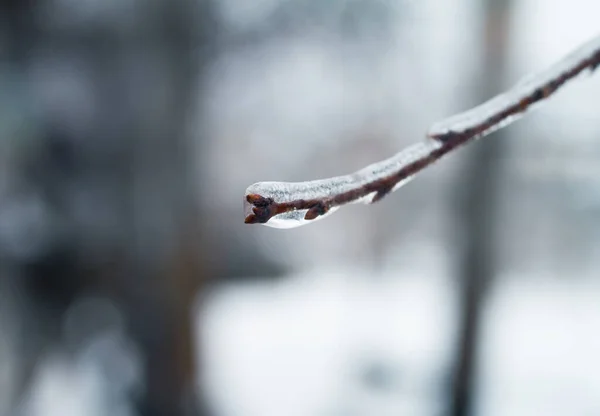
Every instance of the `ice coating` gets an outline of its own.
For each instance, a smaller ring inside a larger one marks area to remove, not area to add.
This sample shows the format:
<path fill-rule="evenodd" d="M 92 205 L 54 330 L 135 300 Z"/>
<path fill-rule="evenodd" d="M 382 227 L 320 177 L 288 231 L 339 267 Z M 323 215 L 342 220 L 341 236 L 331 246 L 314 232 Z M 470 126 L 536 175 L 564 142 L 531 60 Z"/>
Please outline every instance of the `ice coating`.
<path fill-rule="evenodd" d="M 263 225 L 273 228 L 284 229 L 288 229 L 295 228 L 315 222 L 330 215 L 339 209 L 339 207 L 334 207 L 324 214 L 319 216 L 312 220 L 304 219 L 308 209 L 291 211 L 277 215 L 271 218 L 265 223 Z"/>
<path fill-rule="evenodd" d="M 476 127 L 484 124 L 492 117 L 502 111 L 514 105 L 516 94 L 507 92 L 495 97 L 484 103 L 468 111 L 447 118 L 433 124 L 429 129 L 428 136 L 434 138 L 447 134 L 451 132 L 460 134 L 466 131 L 467 129 Z M 489 133 L 504 127 L 520 118 L 525 113 L 521 112 L 516 115 L 508 117 L 488 128 L 482 131 L 482 134 Z"/>
<path fill-rule="evenodd" d="M 600 53 L 600 36 L 586 43 L 544 71 L 526 76 L 509 90 L 472 109 L 447 118 L 433 124 L 428 131 L 428 137 L 439 137 L 449 133 L 462 134 L 469 129 L 478 130 L 482 136 L 504 127 L 519 119 L 529 110 L 553 93 L 565 82 L 585 73 L 587 69 L 594 69 L 597 63 L 592 62 Z M 493 123 L 489 122 L 502 113 L 506 115 Z M 512 107 L 516 111 L 510 111 Z"/>
<path fill-rule="evenodd" d="M 364 168 L 349 176 L 354 178 L 355 184 L 364 185 L 376 179 L 392 175 L 403 167 L 428 156 L 432 151 L 440 148 L 441 144 L 437 141 L 428 139 L 421 142 L 411 145 L 388 159 L 372 164 Z"/>
<path fill-rule="evenodd" d="M 341 176 L 324 180 L 320 180 L 308 182 L 291 183 L 283 182 L 262 182 L 256 183 L 248 187 L 245 194 L 244 203 L 244 213 L 246 218 L 256 214 L 253 211 L 255 206 L 247 200 L 248 195 L 259 195 L 262 197 L 272 199 L 274 203 L 282 203 L 291 202 L 297 199 L 301 199 L 308 200 L 318 198 L 325 198 L 332 195 L 335 190 L 349 189 L 350 184 L 344 182 L 345 177 Z M 309 220 L 305 219 L 308 209 L 298 209 L 292 210 L 275 215 L 269 219 L 264 225 L 271 227 L 284 229 L 295 228 L 325 217 L 336 211 L 337 207 L 329 209 L 326 213 L 320 215 L 313 220 Z"/>
<path fill-rule="evenodd" d="M 372 203 L 380 200 L 412 179 L 414 175 L 461 146 L 510 124 L 541 103 L 568 82 L 586 72 L 595 70 L 600 64 L 600 36 L 585 44 L 545 71 L 527 76 L 508 91 L 472 109 L 435 123 L 429 129 L 426 141 L 409 147 L 390 158 L 368 166 L 352 174 L 299 183 L 272 182 L 258 182 L 247 188 L 244 201 L 245 222 L 262 224 L 278 228 L 292 228 L 306 224 L 329 215 L 343 205 L 354 203 Z"/>
<path fill-rule="evenodd" d="M 363 191 L 371 184 L 389 180 L 404 167 L 428 157 L 431 152 L 443 146 L 440 142 L 433 140 L 427 140 L 408 147 L 390 158 L 370 165 L 354 173 L 330 178 L 304 182 L 291 183 L 287 182 L 259 182 L 248 187 L 245 194 L 244 207 L 246 219 L 255 219 L 261 209 L 268 209 L 270 214 L 273 209 L 277 210 L 282 209 L 282 213 L 277 213 L 268 218 L 264 225 L 279 228 L 292 228 L 300 226 L 331 214 L 341 205 L 356 203 L 372 203 L 375 198 L 380 199 L 386 194 L 397 189 L 408 181 L 412 175 L 393 182 L 389 188 L 376 189 Z M 315 205 L 323 203 L 325 212 L 312 219 L 305 219 L 309 209 L 299 209 L 294 206 L 285 207 L 285 203 L 300 206 L 306 204 L 313 200 Z M 249 196 L 262 196 L 261 202 L 249 201 Z"/>

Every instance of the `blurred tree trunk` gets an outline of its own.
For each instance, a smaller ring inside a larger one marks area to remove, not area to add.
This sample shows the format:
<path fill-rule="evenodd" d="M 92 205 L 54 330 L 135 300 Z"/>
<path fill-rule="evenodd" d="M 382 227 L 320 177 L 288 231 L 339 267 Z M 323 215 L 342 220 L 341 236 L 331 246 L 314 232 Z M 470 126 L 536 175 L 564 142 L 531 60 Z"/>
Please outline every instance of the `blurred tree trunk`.
<path fill-rule="evenodd" d="M 462 188 L 458 211 L 462 217 L 460 223 L 464 232 L 464 245 L 459 265 L 462 278 L 460 300 L 461 305 L 459 334 L 453 378 L 453 394 L 450 414 L 454 416 L 465 416 L 472 415 L 476 388 L 475 382 L 483 304 L 496 269 L 495 254 L 497 241 L 495 232 L 498 201 L 498 187 L 502 174 L 502 160 L 506 153 L 506 131 L 502 130 L 485 140 L 472 145 L 463 177 Z M 509 23 L 512 11 L 511 0 L 484 0 L 482 9 L 484 22 L 482 78 L 477 101 L 482 102 L 490 98 L 504 89 L 503 85 L 509 38 Z"/>
<path fill-rule="evenodd" d="M 8 0 L 0 3 L 0 29 L 6 40 L 0 49 L 2 61 L 15 70 L 14 103 L 24 102 L 23 117 L 32 128 L 31 142 L 19 137 L 13 139 L 24 149 L 18 184 L 12 184 L 15 194 L 33 194 L 45 211 L 44 239 L 37 250 L 24 256 L 0 253 L 19 293 L 25 294 L 20 307 L 21 328 L 18 345 L 21 356 L 21 378 L 16 389 L 24 390 L 33 375 L 35 364 L 48 344 L 59 341 L 61 321 L 70 304 L 81 294 L 97 291 L 111 297 L 125 312 L 129 333 L 142 353 L 145 388 L 137 403 L 142 416 L 204 414 L 195 405 L 195 351 L 192 304 L 205 276 L 199 253 L 200 231 L 196 225 L 198 197 L 197 178 L 193 177 L 194 148 L 192 141 L 202 139 L 203 131 L 192 138 L 186 127 L 194 94 L 201 85 L 202 74 L 211 53 L 213 14 L 208 0 L 154 0 L 142 2 L 87 2 L 80 7 L 67 2 Z"/>

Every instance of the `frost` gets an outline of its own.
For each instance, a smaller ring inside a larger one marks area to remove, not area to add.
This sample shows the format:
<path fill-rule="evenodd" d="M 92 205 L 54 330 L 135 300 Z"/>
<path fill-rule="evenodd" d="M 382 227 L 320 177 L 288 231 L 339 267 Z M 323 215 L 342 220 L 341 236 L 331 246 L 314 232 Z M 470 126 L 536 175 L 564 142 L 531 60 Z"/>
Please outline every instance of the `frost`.
<path fill-rule="evenodd" d="M 430 128 L 428 134 L 429 137 L 437 137 L 451 132 L 460 134 L 471 128 L 475 129 L 486 124 L 491 117 L 504 111 L 519 102 L 515 93 L 510 91 L 493 98 L 487 102 L 465 112 L 447 118 L 433 124 Z M 501 122 L 495 124 L 491 127 L 484 130 L 484 134 L 493 132 L 519 119 L 524 113 L 522 112 L 515 115 L 504 118 Z"/>
<path fill-rule="evenodd" d="M 447 118 L 433 124 L 430 128 L 428 133 L 429 137 L 441 136 L 450 132 L 461 134 L 469 129 L 480 130 L 487 125 L 492 118 L 529 99 L 538 91 L 549 90 L 548 96 L 560 85 L 558 81 L 566 82 L 587 73 L 586 68 L 594 69 L 594 65 L 590 63 L 600 51 L 600 36 L 583 45 L 549 68 L 539 73 L 529 75 L 525 77 L 513 87 L 507 91 L 472 109 Z M 538 106 L 545 96 L 523 107 L 522 111 L 508 115 L 487 128 L 483 129 L 481 135 L 488 134 L 506 126 L 522 117 L 526 111 Z M 571 75 L 570 72 L 577 70 L 581 69 L 576 73 Z"/>
<path fill-rule="evenodd" d="M 247 188 L 245 195 L 259 195 L 264 198 L 271 198 L 275 204 L 289 203 L 297 200 L 307 201 L 312 200 L 319 201 L 330 200 L 339 195 L 356 193 L 356 197 L 348 200 L 345 204 L 363 203 L 367 204 L 372 203 L 377 191 L 368 192 L 365 196 L 356 191 L 378 181 L 384 180 L 413 163 L 428 157 L 431 152 L 443 146 L 440 142 L 433 140 L 426 141 L 412 145 L 388 159 L 372 164 L 354 173 L 325 179 L 297 183 L 281 182 L 262 182 L 256 183 Z M 294 228 L 315 221 L 304 219 L 308 209 L 298 209 L 273 216 L 264 225 L 276 228 Z M 252 214 L 253 205 L 245 199 L 244 209 L 246 217 Z M 396 182 L 390 191 L 394 191 L 409 181 L 410 176 Z M 326 213 L 319 215 L 316 219 L 325 217 L 336 211 L 338 207 L 333 205 Z"/>

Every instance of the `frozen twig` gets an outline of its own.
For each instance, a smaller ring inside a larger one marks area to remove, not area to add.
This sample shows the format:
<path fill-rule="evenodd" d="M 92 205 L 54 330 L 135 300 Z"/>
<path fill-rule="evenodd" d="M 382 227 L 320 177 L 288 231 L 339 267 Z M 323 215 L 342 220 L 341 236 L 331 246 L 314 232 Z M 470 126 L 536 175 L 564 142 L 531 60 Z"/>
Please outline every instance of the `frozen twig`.
<path fill-rule="evenodd" d="M 325 179 L 297 183 L 275 182 L 260 182 L 247 187 L 244 199 L 245 223 L 259 223 L 278 228 L 292 228 L 329 215 L 342 205 L 354 203 L 372 203 L 378 201 L 407 182 L 417 173 L 462 145 L 487 135 L 494 131 L 506 126 L 552 95 L 566 83 L 587 70 L 593 72 L 600 64 L 600 35 L 582 46 L 546 70 L 526 78 L 507 91 L 472 109 L 435 123 L 430 127 L 425 141 L 410 146 L 389 159 L 370 165 L 352 174 Z"/>

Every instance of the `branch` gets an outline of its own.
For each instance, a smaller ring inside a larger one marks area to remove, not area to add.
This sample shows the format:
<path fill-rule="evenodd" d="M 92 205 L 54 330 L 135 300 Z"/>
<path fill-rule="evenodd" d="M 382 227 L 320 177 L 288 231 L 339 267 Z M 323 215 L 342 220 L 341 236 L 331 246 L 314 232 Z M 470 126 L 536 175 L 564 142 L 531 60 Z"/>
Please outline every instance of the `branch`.
<path fill-rule="evenodd" d="M 312 181 L 295 183 L 277 182 L 259 182 L 248 187 L 245 194 L 245 224 L 259 223 L 278 228 L 293 228 L 331 214 L 341 206 L 353 203 L 374 203 L 405 184 L 416 174 L 459 147 L 491 133 L 510 124 L 552 95 L 565 84 L 587 70 L 593 72 L 600 64 L 600 35 L 574 51 L 546 70 L 526 78 L 507 91 L 472 109 L 435 123 L 430 128 L 425 141 L 412 145 L 390 158 L 368 166 L 352 174 Z"/>

